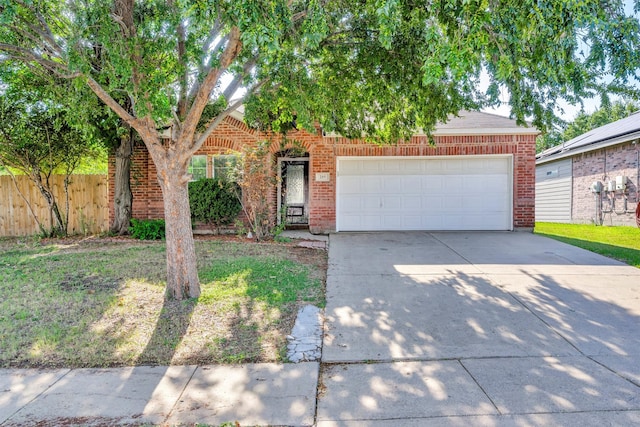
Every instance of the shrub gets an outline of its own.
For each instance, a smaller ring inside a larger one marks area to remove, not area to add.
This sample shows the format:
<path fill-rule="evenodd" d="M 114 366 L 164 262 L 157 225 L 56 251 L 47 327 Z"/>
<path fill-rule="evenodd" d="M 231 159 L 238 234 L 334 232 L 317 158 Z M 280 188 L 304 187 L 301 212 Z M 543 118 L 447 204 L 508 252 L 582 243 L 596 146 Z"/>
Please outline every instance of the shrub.
<path fill-rule="evenodd" d="M 240 160 L 235 166 L 233 173 L 242 191 L 242 207 L 252 232 L 257 240 L 261 240 L 271 234 L 273 224 L 270 218 L 271 206 L 271 191 L 275 183 L 269 161 L 270 141 L 263 141 L 255 146 L 245 146 Z"/>
<path fill-rule="evenodd" d="M 139 219 L 131 218 L 131 226 L 129 230 L 131 237 L 142 240 L 160 240 L 165 238 L 165 221 L 162 219 Z"/>
<path fill-rule="evenodd" d="M 239 189 L 236 183 L 217 178 L 205 178 L 189 183 L 189 197 L 192 221 L 197 221 L 202 222 L 217 229 L 222 226 L 232 224 L 240 212 L 242 207 L 238 198 Z"/>

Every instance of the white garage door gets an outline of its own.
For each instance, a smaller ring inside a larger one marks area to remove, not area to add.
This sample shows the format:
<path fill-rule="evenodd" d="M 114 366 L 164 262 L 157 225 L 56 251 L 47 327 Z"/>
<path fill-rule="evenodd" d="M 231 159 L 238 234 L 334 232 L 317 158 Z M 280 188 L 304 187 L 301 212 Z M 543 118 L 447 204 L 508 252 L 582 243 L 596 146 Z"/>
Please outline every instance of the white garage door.
<path fill-rule="evenodd" d="M 337 163 L 337 231 L 424 230 L 512 230 L 512 178 L 511 156 L 446 156 L 448 157 L 388 158 L 339 157 Z"/>

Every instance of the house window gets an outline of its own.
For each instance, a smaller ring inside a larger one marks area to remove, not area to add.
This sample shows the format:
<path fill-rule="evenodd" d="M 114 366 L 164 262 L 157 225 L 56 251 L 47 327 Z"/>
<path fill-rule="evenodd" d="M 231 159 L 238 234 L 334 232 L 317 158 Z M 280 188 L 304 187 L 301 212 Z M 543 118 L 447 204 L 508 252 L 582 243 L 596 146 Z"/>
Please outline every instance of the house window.
<path fill-rule="evenodd" d="M 203 178 L 206 178 L 207 174 L 207 155 L 195 155 L 191 157 L 190 163 L 188 167 L 188 171 L 192 176 L 192 182 Z"/>
<path fill-rule="evenodd" d="M 213 178 L 219 178 L 227 180 L 235 180 L 232 173 L 236 166 L 238 161 L 238 155 L 218 155 L 213 157 Z"/>

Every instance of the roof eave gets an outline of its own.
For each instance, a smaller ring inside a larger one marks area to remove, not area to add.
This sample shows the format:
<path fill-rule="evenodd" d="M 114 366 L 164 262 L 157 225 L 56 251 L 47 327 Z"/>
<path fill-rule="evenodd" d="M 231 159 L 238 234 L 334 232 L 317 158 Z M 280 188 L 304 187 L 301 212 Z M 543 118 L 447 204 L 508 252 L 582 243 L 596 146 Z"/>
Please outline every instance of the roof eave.
<path fill-rule="evenodd" d="M 640 136 L 640 130 L 603 141 L 600 141 L 571 150 L 571 149 L 555 154 L 536 159 L 536 165 L 547 163 L 587 152 L 605 148 L 616 145 L 637 140 Z"/>
<path fill-rule="evenodd" d="M 456 129 L 437 129 L 432 132 L 432 136 L 454 136 L 487 135 L 539 135 L 541 132 L 534 128 L 523 128 L 520 127 L 516 128 L 476 128 L 466 129 L 462 128 Z M 415 135 L 422 136 L 427 135 L 424 133 L 418 133 Z"/>

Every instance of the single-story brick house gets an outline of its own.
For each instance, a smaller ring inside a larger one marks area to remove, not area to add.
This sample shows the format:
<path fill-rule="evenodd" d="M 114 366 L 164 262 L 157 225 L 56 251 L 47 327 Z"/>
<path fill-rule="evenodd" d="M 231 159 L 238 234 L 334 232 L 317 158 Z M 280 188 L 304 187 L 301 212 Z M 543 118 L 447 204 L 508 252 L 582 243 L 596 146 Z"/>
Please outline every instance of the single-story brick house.
<path fill-rule="evenodd" d="M 544 151 L 536 156 L 536 221 L 571 223 L 591 223 L 613 225 L 635 225 L 640 183 L 640 111 L 628 117 L 598 128 Z"/>
<path fill-rule="evenodd" d="M 313 233 L 350 231 L 405 230 L 501 230 L 530 229 L 534 226 L 535 150 L 536 129 L 518 126 L 514 120 L 487 113 L 465 112 L 438 126 L 434 133 L 435 145 L 431 145 L 425 135 L 416 135 L 408 141 L 386 146 L 380 146 L 325 133 L 320 129 L 313 133 L 301 130 L 288 133 L 287 144 L 283 146 L 281 138 L 274 138 L 270 151 L 274 172 L 279 178 L 272 190 L 274 221 L 281 207 L 286 206 L 286 223 L 306 227 Z M 244 145 L 264 141 L 268 136 L 247 126 L 237 114 L 226 118 L 192 159 L 191 170 L 194 176 L 216 176 L 227 163 L 224 156 L 240 151 Z M 137 147 L 134 154 L 132 172 L 132 188 L 134 192 L 133 218 L 161 218 L 163 214 L 161 190 L 156 180 L 156 170 L 144 147 Z M 114 181 L 113 160 L 110 160 L 109 181 Z M 110 198 L 110 216 L 113 217 L 113 189 Z"/>

